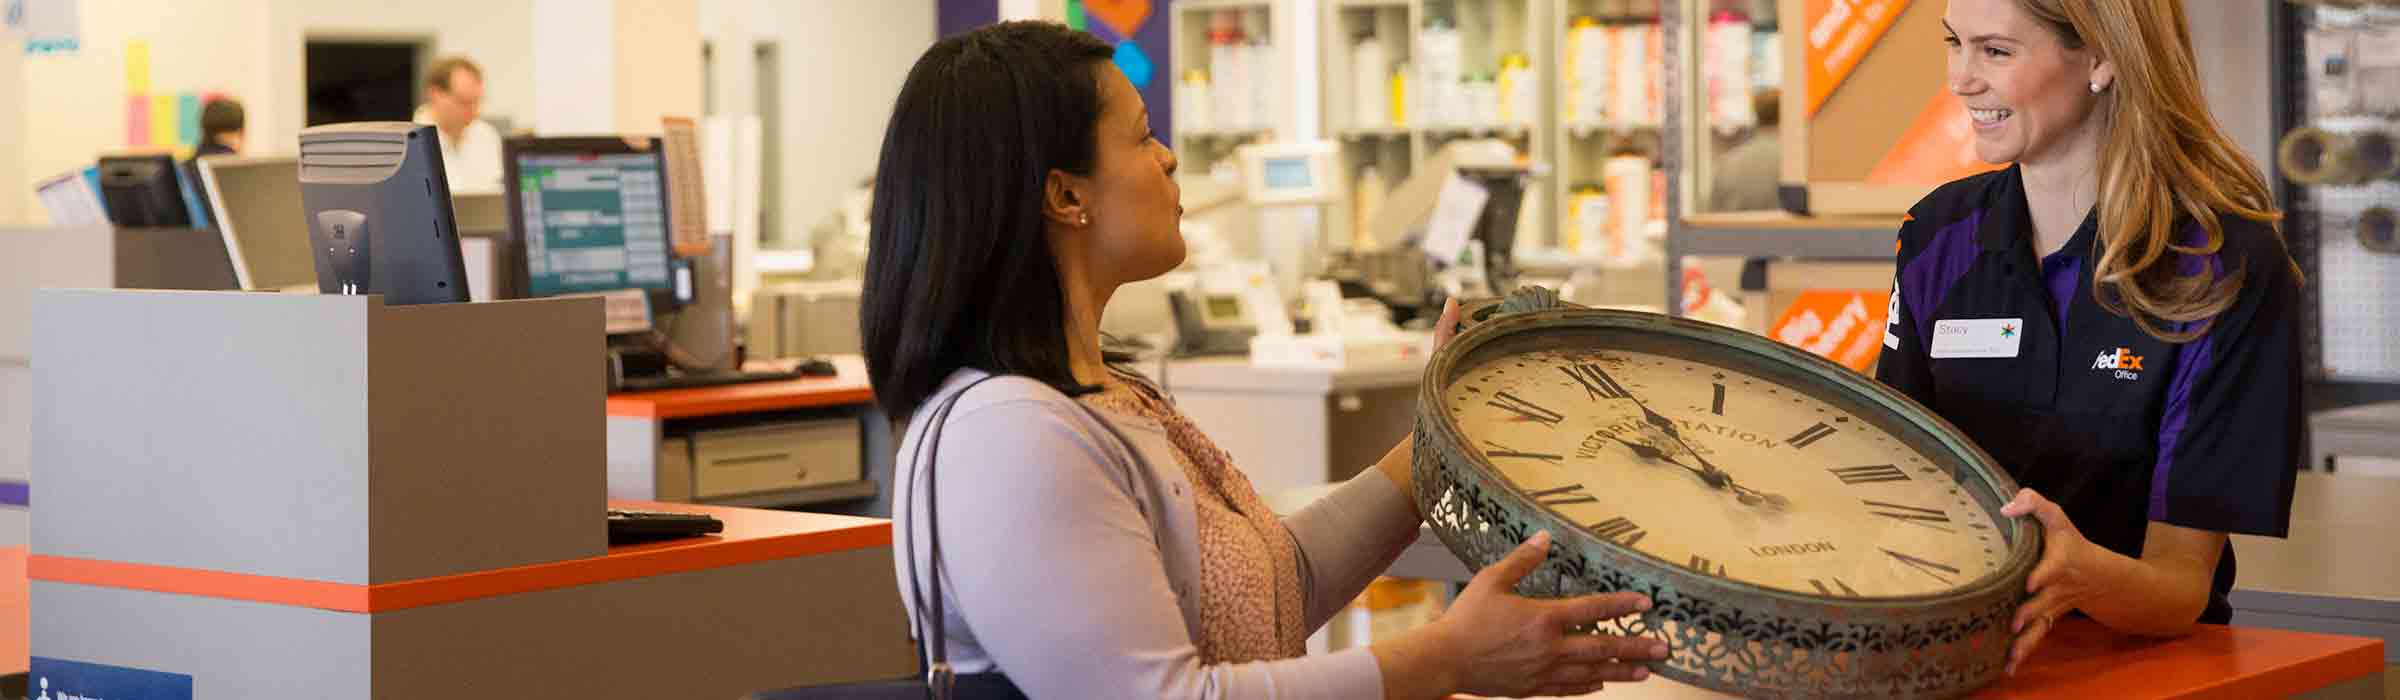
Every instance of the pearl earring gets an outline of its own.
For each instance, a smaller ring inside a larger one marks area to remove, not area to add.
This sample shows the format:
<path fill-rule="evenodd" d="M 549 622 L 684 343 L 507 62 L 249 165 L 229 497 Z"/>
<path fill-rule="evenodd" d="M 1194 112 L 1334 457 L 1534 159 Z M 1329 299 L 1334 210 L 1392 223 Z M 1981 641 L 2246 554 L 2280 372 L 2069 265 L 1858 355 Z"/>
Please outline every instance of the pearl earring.
<path fill-rule="evenodd" d="M 1079 225 L 1086 226 L 1090 225 L 1090 218 L 1088 213 L 1079 215 Z"/>
<path fill-rule="evenodd" d="M 2089 88 L 2093 94 L 2100 94 L 2103 90 L 2103 86 L 2095 81 L 2095 82 L 2090 83 Z"/>

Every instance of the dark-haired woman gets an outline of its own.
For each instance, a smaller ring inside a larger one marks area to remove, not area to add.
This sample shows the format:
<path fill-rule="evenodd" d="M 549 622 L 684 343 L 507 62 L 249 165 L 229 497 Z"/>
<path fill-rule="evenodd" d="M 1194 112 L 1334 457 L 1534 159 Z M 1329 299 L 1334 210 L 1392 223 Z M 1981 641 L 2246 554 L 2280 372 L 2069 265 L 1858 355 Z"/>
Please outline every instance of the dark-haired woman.
<path fill-rule="evenodd" d="M 2301 280 L 2275 225 L 2280 215 L 2261 175 L 2209 116 L 2180 0 L 1950 0 L 1945 16 L 1950 88 L 1968 107 L 1980 159 L 2013 166 L 1944 185 L 1915 206 L 1899 234 L 1899 267 L 1879 378 L 1958 424 L 2027 487 L 2002 513 L 2036 518 L 2044 527 L 2044 549 L 2027 585 L 2033 595 L 2018 611 L 2011 669 L 2036 647 L 2058 616 L 2078 612 L 2120 632 L 2167 637 L 2228 620 L 2236 565 L 2228 534 L 2285 535 L 2302 437 L 2297 307 Z"/>
<path fill-rule="evenodd" d="M 1150 131 L 1146 107 L 1102 42 L 1060 25 L 1017 21 L 944 39 L 915 63 L 894 106 L 877 169 L 861 331 L 877 400 L 893 416 L 911 416 L 894 492 L 900 580 L 938 563 L 944 581 L 940 608 L 917 609 L 918 591 L 902 590 L 912 617 L 942 609 L 947 654 L 959 673 L 997 672 L 1035 698 L 1437 698 L 1451 693 L 1579 695 L 1610 681 L 1639 681 L 1666 649 L 1656 641 L 1567 633 L 1568 627 L 1638 611 L 1649 603 L 1631 594 L 1556 601 L 1520 599 L 1508 589 L 1545 557 L 1549 539 L 1541 534 L 1479 575 L 1439 622 L 1365 648 L 1305 657 L 1305 638 L 1354 598 L 1416 536 L 1421 520 L 1411 493 L 1408 442 L 1308 510 L 1279 519 L 1220 451 L 1149 384 L 1104 362 L 1096 323 L 1115 288 L 1169 272 L 1183 260 L 1174 156 Z M 934 407 L 954 398 L 930 465 L 915 462 Z M 921 508 L 937 503 L 940 561 L 933 563 Z"/>

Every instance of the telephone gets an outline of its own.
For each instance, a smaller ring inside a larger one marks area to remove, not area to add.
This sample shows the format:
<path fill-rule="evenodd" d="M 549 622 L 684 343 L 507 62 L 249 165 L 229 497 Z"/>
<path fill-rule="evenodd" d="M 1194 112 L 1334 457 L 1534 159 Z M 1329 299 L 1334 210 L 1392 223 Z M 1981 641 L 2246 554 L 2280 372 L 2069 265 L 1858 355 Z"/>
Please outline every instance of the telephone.
<path fill-rule="evenodd" d="M 1243 355 L 1249 352 L 1250 339 L 1258 333 L 1258 322 L 1243 299 L 1239 294 L 1191 290 L 1169 291 L 1170 306 L 1177 326 L 1176 352 L 1180 355 Z"/>

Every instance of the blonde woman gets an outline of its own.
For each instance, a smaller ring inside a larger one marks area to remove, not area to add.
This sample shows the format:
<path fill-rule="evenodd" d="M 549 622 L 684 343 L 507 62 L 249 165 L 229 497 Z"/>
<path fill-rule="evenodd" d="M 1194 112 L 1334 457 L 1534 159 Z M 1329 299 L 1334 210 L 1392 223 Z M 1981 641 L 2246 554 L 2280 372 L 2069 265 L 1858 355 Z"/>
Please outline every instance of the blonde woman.
<path fill-rule="evenodd" d="M 1946 416 L 1997 458 L 2025 488 L 2002 512 L 2032 516 L 2044 525 L 2045 548 L 2017 615 L 2011 672 L 2064 614 L 2081 614 L 2124 633 L 2167 636 L 2227 621 L 2236 561 L 2227 534 L 2285 535 L 2301 441 L 2299 271 L 2283 245 L 2274 204 L 2258 169 L 2226 137 L 2205 106 L 2180 0 L 1950 0 L 1944 18 L 1949 50 L 1948 86 L 1968 107 L 1980 158 L 2011 167 L 1947 184 L 1916 205 L 1901 230 L 1893 309 L 1878 378 Z"/>

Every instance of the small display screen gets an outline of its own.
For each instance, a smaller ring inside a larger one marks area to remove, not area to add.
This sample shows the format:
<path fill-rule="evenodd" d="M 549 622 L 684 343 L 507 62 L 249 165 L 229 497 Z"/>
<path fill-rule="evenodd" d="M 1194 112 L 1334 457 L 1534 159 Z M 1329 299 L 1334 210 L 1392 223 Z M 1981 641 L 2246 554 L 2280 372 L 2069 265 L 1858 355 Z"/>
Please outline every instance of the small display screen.
<path fill-rule="evenodd" d="M 1263 165 L 1266 186 L 1272 190 L 1306 189 L 1314 186 L 1313 175 L 1306 157 L 1265 158 Z"/>
<path fill-rule="evenodd" d="M 1238 299 L 1232 296 L 1222 296 L 1212 295 L 1204 298 L 1207 314 L 1213 318 L 1224 319 L 1237 318 L 1240 314 L 1240 307 Z"/>

